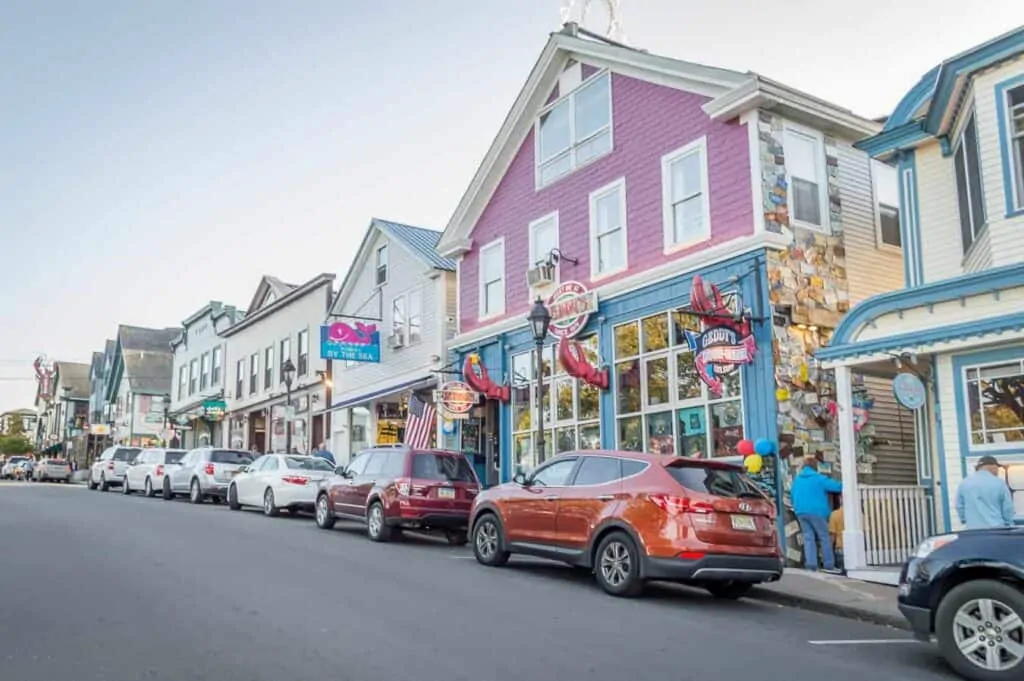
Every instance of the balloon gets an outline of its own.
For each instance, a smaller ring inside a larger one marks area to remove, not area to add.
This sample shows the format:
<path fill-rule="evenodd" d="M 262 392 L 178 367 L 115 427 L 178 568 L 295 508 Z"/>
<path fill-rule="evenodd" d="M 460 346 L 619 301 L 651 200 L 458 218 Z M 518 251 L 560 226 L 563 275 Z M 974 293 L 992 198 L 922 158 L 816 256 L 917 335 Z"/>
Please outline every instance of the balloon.
<path fill-rule="evenodd" d="M 761 456 L 768 456 L 775 453 L 775 446 L 773 442 L 765 437 L 757 440 L 754 446 L 754 451 Z"/>
<path fill-rule="evenodd" d="M 759 473 L 763 467 L 763 459 L 761 455 L 757 454 L 754 454 L 744 459 L 744 465 L 748 473 L 753 474 Z"/>
<path fill-rule="evenodd" d="M 736 449 L 737 453 L 745 457 L 755 453 L 754 444 L 751 440 L 744 439 L 737 442 Z"/>

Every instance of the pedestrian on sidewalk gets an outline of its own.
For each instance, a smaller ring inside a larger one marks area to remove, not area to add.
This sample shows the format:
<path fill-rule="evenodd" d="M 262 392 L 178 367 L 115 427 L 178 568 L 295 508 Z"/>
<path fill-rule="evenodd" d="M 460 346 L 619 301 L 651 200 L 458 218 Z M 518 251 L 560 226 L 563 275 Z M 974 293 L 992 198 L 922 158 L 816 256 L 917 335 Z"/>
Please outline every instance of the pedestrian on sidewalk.
<path fill-rule="evenodd" d="M 975 472 L 961 482 L 957 492 L 956 508 L 960 521 L 968 530 L 1010 527 L 1014 525 L 1015 508 L 1009 487 L 999 476 L 1000 465 L 994 456 L 982 456 L 977 463 Z"/>
<path fill-rule="evenodd" d="M 818 548 L 821 548 L 822 566 L 825 571 L 836 572 L 835 558 L 828 528 L 829 519 L 832 511 L 828 493 L 840 493 L 842 489 L 841 483 L 818 472 L 818 459 L 814 456 L 809 456 L 804 459 L 802 467 L 793 482 L 791 490 L 791 499 L 804 539 L 805 569 L 812 571 L 818 571 Z"/>
<path fill-rule="evenodd" d="M 837 505 L 829 517 L 828 528 L 833 545 L 837 570 L 842 570 L 844 566 L 843 545 L 843 533 L 845 529 L 845 521 L 841 498 L 839 496 Z"/>
<path fill-rule="evenodd" d="M 333 453 L 328 450 L 325 443 L 320 443 L 312 454 L 314 456 L 322 458 L 329 462 L 332 466 L 336 466 L 336 462 Z"/>

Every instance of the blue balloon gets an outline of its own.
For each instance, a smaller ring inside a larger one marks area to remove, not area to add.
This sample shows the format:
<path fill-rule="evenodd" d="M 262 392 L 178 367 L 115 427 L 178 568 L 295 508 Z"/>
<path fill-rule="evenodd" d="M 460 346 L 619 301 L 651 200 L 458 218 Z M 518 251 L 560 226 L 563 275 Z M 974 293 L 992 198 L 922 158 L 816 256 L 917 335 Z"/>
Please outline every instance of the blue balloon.
<path fill-rule="evenodd" d="M 776 453 L 775 443 L 766 438 L 760 438 L 755 443 L 755 453 L 756 453 L 762 456 L 768 456 Z"/>

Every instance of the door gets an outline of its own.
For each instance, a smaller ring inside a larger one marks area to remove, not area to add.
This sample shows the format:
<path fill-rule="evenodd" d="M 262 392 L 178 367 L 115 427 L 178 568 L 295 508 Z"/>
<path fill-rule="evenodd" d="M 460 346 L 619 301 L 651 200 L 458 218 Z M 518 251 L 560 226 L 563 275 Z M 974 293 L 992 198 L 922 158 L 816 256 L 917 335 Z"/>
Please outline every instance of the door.
<path fill-rule="evenodd" d="M 377 451 L 372 453 L 363 472 L 352 479 L 352 484 L 346 488 L 345 501 L 345 512 L 361 517 L 365 517 L 367 501 L 370 492 L 378 481 L 383 475 L 391 452 L 383 451 Z"/>
<path fill-rule="evenodd" d="M 555 459 L 545 464 L 532 473 L 516 493 L 505 500 L 506 507 L 503 519 L 509 542 L 516 542 L 550 544 L 554 543 L 558 502 L 575 469 L 577 462 L 577 457 Z"/>
<path fill-rule="evenodd" d="M 194 449 L 187 454 L 181 461 L 181 465 L 170 470 L 170 485 L 173 492 L 182 492 L 187 490 L 193 469 L 201 454 L 200 450 Z"/>
<path fill-rule="evenodd" d="M 614 513 L 615 506 L 622 497 L 622 462 L 619 458 L 606 456 L 584 456 L 581 460 L 570 485 L 561 490 L 561 497 L 558 502 L 556 526 L 556 543 L 560 546 L 577 550 L 585 550 L 594 529 L 604 518 Z"/>
<path fill-rule="evenodd" d="M 344 477 L 336 477 L 332 479 L 330 491 L 331 500 L 335 511 L 342 514 L 350 514 L 357 513 L 358 509 L 351 508 L 354 499 L 353 488 L 355 484 L 355 480 L 361 476 L 367 465 L 372 452 L 367 452 L 359 455 L 347 466 Z"/>
<path fill-rule="evenodd" d="M 267 456 L 264 464 L 250 484 L 250 493 L 251 503 L 254 505 L 262 506 L 263 502 L 263 497 L 268 486 L 272 486 L 272 480 L 278 476 L 278 472 L 281 466 L 280 457 L 274 456 Z"/>
<path fill-rule="evenodd" d="M 253 503 L 253 499 L 254 491 L 258 484 L 260 472 L 267 463 L 270 457 L 262 456 L 248 466 L 247 472 L 236 477 L 235 482 L 237 498 L 240 504 L 249 505 Z M 259 504 L 263 504 L 260 499 Z"/>

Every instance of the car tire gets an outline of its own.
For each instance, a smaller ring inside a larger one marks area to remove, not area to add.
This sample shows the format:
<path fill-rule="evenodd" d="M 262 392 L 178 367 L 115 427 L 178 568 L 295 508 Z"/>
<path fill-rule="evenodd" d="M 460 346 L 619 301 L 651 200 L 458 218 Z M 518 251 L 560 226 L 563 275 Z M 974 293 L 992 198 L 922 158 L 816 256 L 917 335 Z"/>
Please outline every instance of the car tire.
<path fill-rule="evenodd" d="M 381 543 L 390 541 L 392 537 L 392 530 L 387 524 L 383 504 L 379 501 L 374 501 L 369 507 L 367 513 L 367 535 L 372 541 Z"/>
<path fill-rule="evenodd" d="M 89 490 L 94 491 L 98 490 L 98 484 L 94 482 L 90 476 L 87 486 Z"/>
<path fill-rule="evenodd" d="M 315 520 L 318 527 L 326 530 L 333 529 L 336 523 L 336 519 L 330 506 L 328 496 L 325 492 L 317 497 L 315 508 Z"/>
<path fill-rule="evenodd" d="M 163 482 L 161 494 L 163 500 L 167 501 L 172 500 L 176 497 L 175 496 L 171 488 L 169 478 L 165 477 Z"/>
<path fill-rule="evenodd" d="M 263 508 L 264 515 L 268 517 L 274 517 L 278 515 L 280 511 L 279 507 L 276 506 L 273 490 L 268 487 L 265 491 L 264 495 Z"/>
<path fill-rule="evenodd" d="M 237 487 L 233 484 L 229 487 L 227 496 L 229 509 L 237 511 L 242 509 L 242 506 L 239 504 L 237 496 Z"/>
<path fill-rule="evenodd" d="M 446 538 L 449 545 L 460 547 L 466 545 L 468 541 L 468 537 L 466 531 L 456 530 L 451 530 L 446 532 Z"/>
<path fill-rule="evenodd" d="M 505 548 L 503 533 L 500 523 L 496 515 L 492 513 L 484 513 L 476 521 L 473 527 L 473 550 L 475 558 L 480 564 L 490 567 L 497 567 L 504 566 L 510 558 L 510 554 Z"/>
<path fill-rule="evenodd" d="M 644 584 L 640 572 L 640 554 L 633 540 L 624 532 L 617 531 L 609 534 L 599 544 L 596 554 L 594 573 L 598 583 L 606 593 L 619 597 L 636 597 L 642 593 Z"/>
<path fill-rule="evenodd" d="M 1024 595 L 1018 588 L 997 580 L 981 579 L 963 583 L 949 591 L 938 605 L 935 618 L 935 629 L 940 653 L 949 665 L 962 676 L 973 681 L 1001 681 L 1020 678 L 1024 667 L 1024 659 L 1019 659 L 1014 663 L 1001 669 L 990 670 L 981 666 L 982 662 L 973 660 L 960 648 L 965 639 L 971 639 L 961 635 L 961 626 L 956 620 L 964 616 L 974 619 L 974 609 L 987 603 L 995 615 L 1001 614 L 1005 617 L 1015 616 L 1019 623 L 1024 617 Z M 987 647 L 998 650 L 1000 642 L 1005 638 L 1019 645 L 1024 634 L 1024 626 L 1018 625 L 1015 631 L 1003 631 L 999 626 L 1001 620 L 992 617 L 990 621 L 981 617 L 977 619 L 978 628 L 973 630 L 974 637 L 981 638 L 981 631 L 985 631 Z M 1009 634 L 1016 634 L 1016 640 Z"/>
<path fill-rule="evenodd" d="M 752 588 L 754 584 L 747 582 L 741 582 L 730 580 L 728 581 L 714 582 L 710 582 L 704 585 L 705 588 L 714 598 L 726 600 L 737 600 L 744 597 Z"/>
<path fill-rule="evenodd" d="M 132 492 L 129 484 L 128 477 L 129 476 L 125 475 L 122 481 L 121 491 L 122 495 L 130 495 Z"/>
<path fill-rule="evenodd" d="M 189 495 L 189 499 L 192 504 L 202 504 L 204 500 L 200 484 L 198 479 L 193 479 L 190 484 Z"/>
<path fill-rule="evenodd" d="M 105 492 L 109 491 L 110 485 L 106 479 L 105 473 L 101 475 L 101 479 L 99 489 L 101 492 Z"/>
<path fill-rule="evenodd" d="M 156 493 L 153 488 L 151 478 L 147 477 L 144 484 L 144 493 L 145 497 L 150 498 L 154 497 Z"/>

